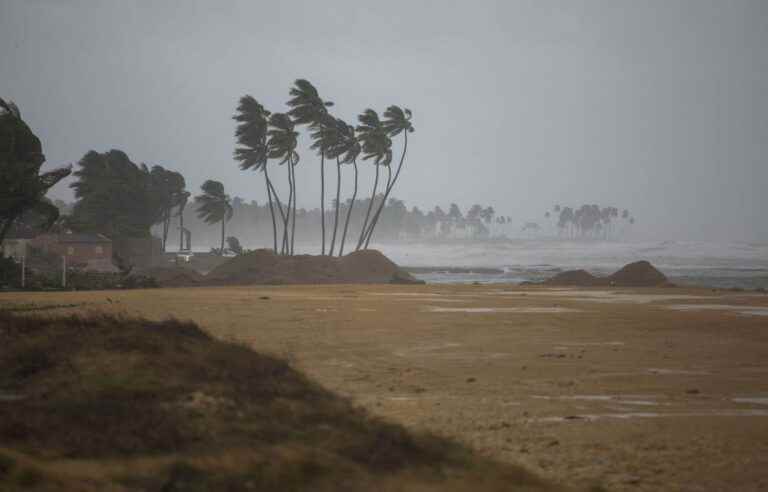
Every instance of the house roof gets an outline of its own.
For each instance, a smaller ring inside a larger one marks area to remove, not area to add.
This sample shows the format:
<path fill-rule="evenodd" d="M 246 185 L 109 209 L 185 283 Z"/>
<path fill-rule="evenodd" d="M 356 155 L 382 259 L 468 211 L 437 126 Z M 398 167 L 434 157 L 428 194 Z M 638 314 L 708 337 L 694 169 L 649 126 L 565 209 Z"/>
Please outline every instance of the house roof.
<path fill-rule="evenodd" d="M 61 243 L 111 243 L 111 240 L 102 234 L 94 233 L 66 233 L 58 235 L 58 241 Z"/>

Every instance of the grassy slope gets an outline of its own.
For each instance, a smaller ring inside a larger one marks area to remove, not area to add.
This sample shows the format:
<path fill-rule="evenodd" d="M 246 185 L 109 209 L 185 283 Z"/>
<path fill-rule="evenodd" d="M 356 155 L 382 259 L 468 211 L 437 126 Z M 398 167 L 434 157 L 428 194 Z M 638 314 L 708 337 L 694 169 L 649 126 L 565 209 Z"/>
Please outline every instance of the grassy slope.
<path fill-rule="evenodd" d="M 375 418 L 307 379 L 285 362 L 238 345 L 214 340 L 194 324 L 171 320 L 163 322 L 102 316 L 78 317 L 19 316 L 0 311 L 0 490 L 425 490 L 552 490 L 549 486 L 520 469 L 484 460 L 460 445 L 438 437 L 414 433 Z"/>

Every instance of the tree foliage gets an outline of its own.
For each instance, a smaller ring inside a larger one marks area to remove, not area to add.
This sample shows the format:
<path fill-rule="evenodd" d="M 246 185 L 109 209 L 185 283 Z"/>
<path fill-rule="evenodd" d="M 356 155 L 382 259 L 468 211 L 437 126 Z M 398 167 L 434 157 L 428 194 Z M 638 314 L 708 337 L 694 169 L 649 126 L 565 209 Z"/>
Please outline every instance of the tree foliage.
<path fill-rule="evenodd" d="M 79 161 L 77 170 L 74 174 L 78 179 L 72 185 L 77 201 L 68 225 L 79 230 L 102 233 L 110 237 L 145 237 L 150 235 L 150 229 L 153 225 L 170 221 L 172 208 L 180 206 L 185 196 L 185 182 L 182 175 L 159 166 L 154 166 L 150 169 L 146 164 L 135 165 L 121 150 L 111 150 L 105 153 L 90 151 Z"/>
<path fill-rule="evenodd" d="M 0 98 L 0 243 L 4 238 L 13 224 L 26 213 L 32 211 L 43 218 L 42 227 L 50 227 L 59 217 L 58 209 L 43 198 L 48 190 L 71 173 L 71 167 L 64 167 L 40 174 L 40 169 L 45 160 L 40 140 L 23 120 L 17 106 Z"/>

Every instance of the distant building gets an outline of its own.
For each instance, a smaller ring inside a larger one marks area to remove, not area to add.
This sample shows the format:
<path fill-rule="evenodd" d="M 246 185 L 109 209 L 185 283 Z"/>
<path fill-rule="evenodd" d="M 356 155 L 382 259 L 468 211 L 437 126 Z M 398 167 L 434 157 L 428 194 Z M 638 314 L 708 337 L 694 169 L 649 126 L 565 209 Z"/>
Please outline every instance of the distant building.
<path fill-rule="evenodd" d="M 29 244 L 32 240 L 31 238 L 22 238 L 15 237 L 4 239 L 2 243 L 2 255 L 5 257 L 11 257 L 18 261 L 23 257 L 27 255 Z"/>
<path fill-rule="evenodd" d="M 18 261 L 23 257 L 27 256 L 29 252 L 29 245 L 35 236 L 35 232 L 29 228 L 22 228 L 14 227 L 6 238 L 2 242 L 0 249 L 4 257 L 11 257 Z"/>
<path fill-rule="evenodd" d="M 118 272 L 117 268 L 112 263 L 112 241 L 104 235 L 96 233 L 80 233 L 67 232 L 59 234 L 45 234 L 35 237 L 28 246 L 39 250 L 45 254 L 66 257 L 68 266 L 81 267 L 86 270 L 104 272 Z"/>

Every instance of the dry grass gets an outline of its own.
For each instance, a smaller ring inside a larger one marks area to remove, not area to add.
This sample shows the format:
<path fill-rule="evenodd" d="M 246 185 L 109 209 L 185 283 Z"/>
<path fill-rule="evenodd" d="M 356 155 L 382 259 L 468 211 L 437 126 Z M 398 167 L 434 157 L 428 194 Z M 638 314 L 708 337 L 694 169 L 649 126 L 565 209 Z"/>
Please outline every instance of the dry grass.
<path fill-rule="evenodd" d="M 374 417 L 312 381 L 280 359 L 255 352 L 241 345 L 214 340 L 194 323 L 169 320 L 160 322 L 124 316 L 104 315 L 41 317 L 0 312 L 0 440 L 0 490 L 337 490 L 550 490 L 549 486 L 520 469 L 479 458 L 467 448 L 434 435 L 409 432 L 402 427 Z"/>

